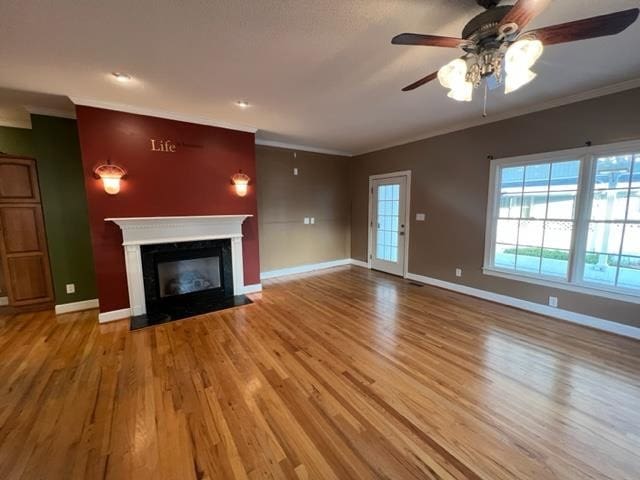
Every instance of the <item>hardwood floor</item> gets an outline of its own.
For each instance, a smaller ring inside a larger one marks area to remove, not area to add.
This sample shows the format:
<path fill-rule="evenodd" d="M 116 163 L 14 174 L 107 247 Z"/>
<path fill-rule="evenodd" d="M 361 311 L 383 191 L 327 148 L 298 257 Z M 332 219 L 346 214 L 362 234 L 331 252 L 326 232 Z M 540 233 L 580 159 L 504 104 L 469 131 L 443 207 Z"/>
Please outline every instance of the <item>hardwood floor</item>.
<path fill-rule="evenodd" d="M 95 311 L 59 316 L 47 312 L 0 316 L 0 479 L 212 479 L 303 478 L 538 479 L 638 479 L 640 471 L 640 343 L 430 287 L 417 287 L 400 279 L 354 267 L 341 268 L 265 282 L 265 290 L 252 305 L 130 333 L 126 321 L 98 325 Z"/>

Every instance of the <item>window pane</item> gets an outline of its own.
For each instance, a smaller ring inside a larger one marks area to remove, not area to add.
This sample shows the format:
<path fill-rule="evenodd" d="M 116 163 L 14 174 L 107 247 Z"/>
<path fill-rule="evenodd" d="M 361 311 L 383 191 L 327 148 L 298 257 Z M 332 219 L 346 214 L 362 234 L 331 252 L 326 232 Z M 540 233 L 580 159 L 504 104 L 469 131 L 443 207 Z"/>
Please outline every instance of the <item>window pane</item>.
<path fill-rule="evenodd" d="M 572 192 L 550 192 L 549 201 L 547 214 L 547 218 L 554 219 L 574 219 L 575 211 L 576 191 Z"/>
<path fill-rule="evenodd" d="M 634 157 L 634 161 L 633 174 L 631 182 L 631 187 L 634 188 L 640 188 L 640 154 L 636 154 Z"/>
<path fill-rule="evenodd" d="M 516 262 L 516 270 L 531 273 L 539 273 L 540 263 L 541 249 L 534 247 L 524 247 L 518 246 Z"/>
<path fill-rule="evenodd" d="M 618 254 L 620 247 L 622 237 L 623 225 L 622 223 L 592 223 L 589 224 L 587 244 L 587 251 L 591 251 Z"/>
<path fill-rule="evenodd" d="M 494 265 L 501 268 L 506 268 L 511 269 L 515 268 L 516 247 L 515 245 L 511 245 L 497 244 L 495 249 L 494 260 Z"/>
<path fill-rule="evenodd" d="M 521 210 L 522 194 L 513 195 L 515 194 L 501 194 L 500 198 L 499 217 L 504 218 L 519 218 Z"/>
<path fill-rule="evenodd" d="M 629 187 L 632 159 L 632 155 L 624 155 L 620 156 L 604 157 L 596 159 L 596 174 L 595 189 L 625 188 Z"/>
<path fill-rule="evenodd" d="M 496 238 L 497 243 L 515 244 L 517 243 L 518 229 L 518 220 L 498 220 Z"/>
<path fill-rule="evenodd" d="M 521 220 L 519 228 L 518 246 L 534 246 L 538 247 L 542 246 L 543 234 L 544 221 L 540 220 Z"/>
<path fill-rule="evenodd" d="M 574 161 L 560 162 L 552 164 L 551 173 L 550 190 L 577 190 L 580 170 L 580 160 L 572 160 Z"/>
<path fill-rule="evenodd" d="M 618 276 L 618 286 L 625 288 L 640 289 L 640 257 L 623 256 L 620 260 L 620 270 Z"/>
<path fill-rule="evenodd" d="M 594 192 L 591 216 L 591 220 L 620 220 L 624 221 L 626 216 L 628 190 L 599 190 Z"/>
<path fill-rule="evenodd" d="M 569 250 L 571 246 L 571 242 L 573 230 L 573 222 L 551 221 L 545 222 L 544 239 L 544 246 L 548 248 Z"/>
<path fill-rule="evenodd" d="M 585 281 L 593 282 L 614 287 L 618 261 L 618 255 L 609 255 L 605 253 L 600 253 L 588 252 L 585 259 L 584 276 Z"/>
<path fill-rule="evenodd" d="M 622 252 L 623 255 L 640 256 L 640 224 L 627 224 L 625 228 L 623 245 Z"/>
<path fill-rule="evenodd" d="M 501 192 L 505 193 L 508 192 L 521 192 L 523 183 L 524 175 L 524 167 L 521 166 L 517 167 L 507 167 L 501 169 Z"/>
<path fill-rule="evenodd" d="M 548 194 L 545 190 L 544 192 L 534 193 L 524 193 L 522 200 L 522 218 L 544 219 L 546 217 L 547 207 L 547 198 Z"/>
<path fill-rule="evenodd" d="M 541 269 L 541 274 L 566 278 L 568 270 L 569 252 L 568 250 L 549 249 L 545 248 L 542 252 Z"/>
<path fill-rule="evenodd" d="M 542 191 L 547 191 L 549 184 L 550 164 L 527 165 L 525 171 L 524 192 Z"/>
<path fill-rule="evenodd" d="M 628 214 L 627 220 L 631 220 L 640 221 L 640 189 L 631 190 L 629 197 Z M 640 172 L 639 170 L 638 175 L 640 179 Z M 638 168 L 640 169 L 640 164 Z"/>

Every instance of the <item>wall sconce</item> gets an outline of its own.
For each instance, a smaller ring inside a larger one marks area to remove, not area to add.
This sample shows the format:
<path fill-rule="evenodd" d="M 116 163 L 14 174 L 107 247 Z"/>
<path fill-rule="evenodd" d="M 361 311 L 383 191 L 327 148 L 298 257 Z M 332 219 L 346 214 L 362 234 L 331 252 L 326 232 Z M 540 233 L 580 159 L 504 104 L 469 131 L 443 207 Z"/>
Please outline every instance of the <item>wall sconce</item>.
<path fill-rule="evenodd" d="M 101 179 L 103 183 L 103 187 L 106 193 L 112 195 L 118 194 L 120 190 L 120 181 L 126 174 L 125 170 L 118 166 L 111 164 L 110 160 L 106 163 L 95 168 L 94 172 L 97 178 Z"/>
<path fill-rule="evenodd" d="M 232 182 L 235 187 L 236 194 L 241 197 L 247 196 L 248 188 L 248 184 L 251 178 L 245 174 L 244 174 L 241 169 L 238 173 L 234 174 L 231 178 Z"/>

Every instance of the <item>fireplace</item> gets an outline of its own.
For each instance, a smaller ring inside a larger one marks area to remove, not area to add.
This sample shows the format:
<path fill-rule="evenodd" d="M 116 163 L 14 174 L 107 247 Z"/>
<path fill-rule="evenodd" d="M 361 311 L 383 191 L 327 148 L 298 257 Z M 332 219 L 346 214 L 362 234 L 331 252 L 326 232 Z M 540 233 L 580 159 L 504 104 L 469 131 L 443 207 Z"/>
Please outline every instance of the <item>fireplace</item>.
<path fill-rule="evenodd" d="M 260 285 L 245 286 L 243 278 L 242 236 L 242 222 L 251 215 L 221 215 L 214 216 L 156 217 L 111 218 L 105 220 L 114 222 L 122 229 L 130 304 L 127 312 L 131 318 L 131 328 L 134 329 L 231 307 L 252 303 L 244 294 L 260 291 Z"/>
<path fill-rule="evenodd" d="M 196 310 L 206 311 L 209 306 L 213 306 L 217 302 L 234 296 L 231 254 L 231 243 L 229 239 L 143 245 L 141 249 L 143 277 L 147 315 L 165 314 L 175 317 Z"/>

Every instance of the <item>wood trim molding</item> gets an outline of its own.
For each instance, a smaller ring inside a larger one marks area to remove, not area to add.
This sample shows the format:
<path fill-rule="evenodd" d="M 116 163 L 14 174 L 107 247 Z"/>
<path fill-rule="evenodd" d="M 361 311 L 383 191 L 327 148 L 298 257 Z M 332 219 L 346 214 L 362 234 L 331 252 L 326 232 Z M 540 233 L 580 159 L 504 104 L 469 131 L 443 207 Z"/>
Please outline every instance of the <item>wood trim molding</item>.
<path fill-rule="evenodd" d="M 160 118 L 210 126 L 252 133 L 256 133 L 258 129 L 255 127 L 238 124 L 229 123 L 208 118 L 182 114 L 169 111 L 152 109 L 130 105 L 72 96 L 70 100 L 76 105 L 86 106 L 135 114 Z"/>
<path fill-rule="evenodd" d="M 70 303 L 55 305 L 55 311 L 56 315 L 86 310 L 98 308 L 99 307 L 99 303 L 98 299 L 92 299 Z"/>
<path fill-rule="evenodd" d="M 306 264 L 297 266 L 274 270 L 263 272 L 260 275 L 261 280 L 296 274 L 305 273 L 330 268 L 347 265 L 351 264 L 352 260 L 350 259 L 342 259 L 338 260 L 324 262 L 311 264 Z"/>
<path fill-rule="evenodd" d="M 406 278 L 414 281 L 494 302 L 517 308 L 561 320 L 585 326 L 615 334 L 640 340 L 640 328 L 619 323 L 611 320 L 595 317 L 545 305 L 467 286 L 453 283 L 417 274 L 409 273 Z"/>

